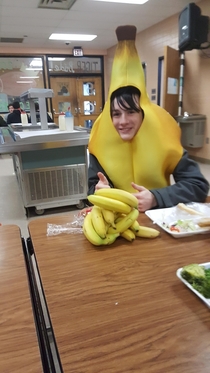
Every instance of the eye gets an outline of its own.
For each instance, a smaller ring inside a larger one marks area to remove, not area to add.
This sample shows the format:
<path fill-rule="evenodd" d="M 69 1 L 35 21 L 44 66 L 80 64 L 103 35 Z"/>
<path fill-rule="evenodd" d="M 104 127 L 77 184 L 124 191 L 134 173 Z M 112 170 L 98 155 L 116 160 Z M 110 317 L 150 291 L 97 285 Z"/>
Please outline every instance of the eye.
<path fill-rule="evenodd" d="M 112 116 L 113 117 L 117 117 L 121 114 L 117 111 L 113 111 Z"/>

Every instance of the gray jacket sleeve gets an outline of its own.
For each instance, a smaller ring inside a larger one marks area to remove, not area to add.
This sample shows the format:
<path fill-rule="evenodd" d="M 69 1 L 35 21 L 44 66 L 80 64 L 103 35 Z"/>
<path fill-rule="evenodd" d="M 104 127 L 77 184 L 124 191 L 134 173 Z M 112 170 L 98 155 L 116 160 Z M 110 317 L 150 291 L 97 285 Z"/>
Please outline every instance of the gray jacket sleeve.
<path fill-rule="evenodd" d="M 189 155 L 185 149 L 183 155 L 173 173 L 175 184 L 169 186 L 164 188 L 156 189 L 151 190 L 157 201 L 158 205 L 157 207 L 160 208 L 170 207 L 175 205 L 181 202 L 183 203 L 194 202 L 204 202 L 208 194 L 209 188 L 209 184 L 200 171 L 198 164 L 187 156 Z"/>
<path fill-rule="evenodd" d="M 164 208 L 173 206 L 179 203 L 196 202 L 204 202 L 208 194 L 209 188 L 209 184 L 200 171 L 198 164 L 187 156 L 189 155 L 185 149 L 183 155 L 173 173 L 175 184 L 162 188 L 150 190 L 156 198 L 157 204 L 156 208 Z M 90 161 L 88 173 L 88 185 L 89 189 L 88 194 L 93 194 L 95 190 L 95 186 L 99 180 L 97 174 L 100 170 L 107 178 L 111 187 L 115 187 L 112 182 L 97 160 L 94 156 L 90 154 Z"/>
<path fill-rule="evenodd" d="M 101 166 L 96 157 L 91 154 L 89 154 L 89 158 L 88 177 L 88 195 L 94 194 L 95 190 L 95 185 L 98 183 L 99 179 L 97 175 L 98 172 L 102 172 L 105 175 L 109 182 L 110 187 L 112 187 L 113 189 L 114 185 L 113 184 L 104 170 Z"/>

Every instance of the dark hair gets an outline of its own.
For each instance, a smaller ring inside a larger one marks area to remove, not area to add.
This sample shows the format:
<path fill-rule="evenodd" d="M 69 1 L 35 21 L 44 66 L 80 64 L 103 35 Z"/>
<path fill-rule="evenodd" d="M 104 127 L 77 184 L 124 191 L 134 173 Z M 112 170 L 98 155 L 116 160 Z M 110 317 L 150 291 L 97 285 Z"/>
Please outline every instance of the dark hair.
<path fill-rule="evenodd" d="M 14 101 L 16 102 L 12 102 L 14 103 L 12 104 L 14 109 L 20 109 L 20 103 L 18 101 Z"/>
<path fill-rule="evenodd" d="M 13 108 L 13 103 L 11 103 L 7 105 L 8 110 L 12 105 Z"/>
<path fill-rule="evenodd" d="M 110 102 L 111 100 L 110 110 L 110 114 L 112 118 L 112 113 L 115 108 L 114 107 L 114 100 L 116 99 L 118 104 L 120 108 L 124 110 L 131 109 L 139 113 L 141 109 L 139 105 L 134 98 L 134 95 L 138 95 L 140 99 L 140 97 L 141 93 L 140 93 L 139 89 L 133 86 L 124 86 L 114 91 L 111 95 Z"/>
<path fill-rule="evenodd" d="M 34 103 L 35 109 L 37 111 L 39 111 L 39 103 L 37 102 Z"/>

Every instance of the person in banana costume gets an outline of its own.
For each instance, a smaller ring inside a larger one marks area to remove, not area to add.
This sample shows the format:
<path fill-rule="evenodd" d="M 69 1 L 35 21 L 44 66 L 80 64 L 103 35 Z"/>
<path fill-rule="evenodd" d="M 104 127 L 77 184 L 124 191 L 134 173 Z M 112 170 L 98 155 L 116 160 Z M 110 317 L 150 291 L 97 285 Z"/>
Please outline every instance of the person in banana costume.
<path fill-rule="evenodd" d="M 187 151 L 183 149 L 180 139 L 180 129 L 174 118 L 165 110 L 157 105 L 151 103 L 146 91 L 144 72 L 135 46 L 136 26 L 121 26 L 116 29 L 118 42 L 113 62 L 108 98 L 102 112 L 95 122 L 91 131 L 88 148 L 90 156 L 89 160 L 88 181 L 89 189 L 88 194 L 94 194 L 96 189 L 113 187 L 133 193 L 138 198 L 138 209 L 142 212 L 148 209 L 170 207 L 179 203 L 196 202 L 204 202 L 209 190 L 208 182 L 201 173 L 197 164 L 193 160 L 189 159 Z M 170 175 L 174 176 L 175 184 L 170 185 Z"/>

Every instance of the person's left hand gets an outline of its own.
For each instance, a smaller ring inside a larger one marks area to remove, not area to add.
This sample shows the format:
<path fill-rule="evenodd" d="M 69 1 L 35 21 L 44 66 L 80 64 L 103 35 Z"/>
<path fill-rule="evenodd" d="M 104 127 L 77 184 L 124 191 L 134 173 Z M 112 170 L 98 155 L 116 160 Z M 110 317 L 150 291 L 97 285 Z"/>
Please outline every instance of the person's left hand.
<path fill-rule="evenodd" d="M 95 191 L 96 190 L 104 188 L 110 188 L 109 183 L 107 179 L 103 173 L 102 172 L 98 172 L 97 175 L 99 178 L 99 180 L 95 187 Z"/>
<path fill-rule="evenodd" d="M 138 209 L 140 212 L 144 212 L 156 206 L 157 204 L 156 200 L 154 196 L 149 190 L 142 186 L 140 186 L 132 182 L 131 184 L 133 188 L 137 190 L 139 192 L 135 193 L 131 193 L 138 199 Z"/>

